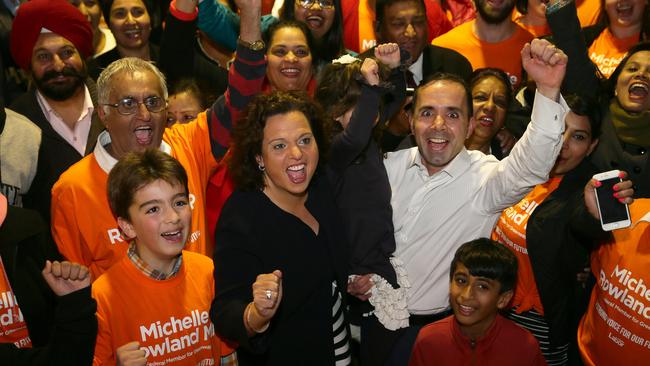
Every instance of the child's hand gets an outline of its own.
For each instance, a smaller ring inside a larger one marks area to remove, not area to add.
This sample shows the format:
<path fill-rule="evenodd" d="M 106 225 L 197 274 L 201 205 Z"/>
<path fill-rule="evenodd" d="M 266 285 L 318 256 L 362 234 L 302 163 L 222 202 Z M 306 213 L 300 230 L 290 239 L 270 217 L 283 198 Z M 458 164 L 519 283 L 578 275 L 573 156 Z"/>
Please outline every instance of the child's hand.
<path fill-rule="evenodd" d="M 58 296 L 63 296 L 84 288 L 90 286 L 91 282 L 91 277 L 88 268 L 79 264 L 65 261 L 61 262 L 56 261 L 52 262 L 48 260 L 42 272 L 44 278 L 54 293 Z"/>
<path fill-rule="evenodd" d="M 375 60 L 371 58 L 365 58 L 360 69 L 361 74 L 365 79 L 368 84 L 374 86 L 379 84 L 379 66 Z"/>
<path fill-rule="evenodd" d="M 116 358 L 118 366 L 145 366 L 147 361 L 144 351 L 139 348 L 139 343 L 136 341 L 119 346 L 116 350 Z"/>
<path fill-rule="evenodd" d="M 384 44 L 381 44 L 375 47 L 375 58 L 380 62 L 386 65 L 392 69 L 397 68 L 400 64 L 400 51 L 399 47 L 397 43 L 388 43 Z"/>

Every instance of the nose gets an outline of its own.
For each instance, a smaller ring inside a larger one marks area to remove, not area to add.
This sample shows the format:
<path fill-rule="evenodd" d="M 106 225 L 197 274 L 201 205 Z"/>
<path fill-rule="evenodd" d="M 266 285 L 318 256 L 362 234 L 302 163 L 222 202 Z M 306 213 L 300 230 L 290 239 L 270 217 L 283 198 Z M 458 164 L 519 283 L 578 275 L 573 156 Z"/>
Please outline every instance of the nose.
<path fill-rule="evenodd" d="M 301 158 L 302 158 L 303 153 L 301 149 L 298 145 L 292 145 L 290 149 L 290 157 L 294 159 L 298 160 Z"/>
<path fill-rule="evenodd" d="M 297 57 L 293 51 L 288 51 L 288 52 L 285 56 L 285 60 L 289 62 L 296 62 L 298 58 Z"/>
<path fill-rule="evenodd" d="M 65 62 L 60 58 L 58 54 L 54 54 L 53 57 L 53 67 L 55 71 L 60 72 L 62 71 L 65 66 Z"/>
<path fill-rule="evenodd" d="M 146 107 L 144 103 L 138 103 L 136 114 L 137 117 L 142 120 L 149 120 L 151 117 L 151 113 Z"/>
<path fill-rule="evenodd" d="M 166 222 L 169 223 L 176 223 L 180 221 L 180 215 L 176 208 L 170 208 L 172 209 L 167 209 L 167 213 L 165 217 Z"/>
<path fill-rule="evenodd" d="M 135 21 L 135 19 L 131 13 L 131 11 L 128 11 L 126 15 L 125 22 L 126 23 L 134 23 Z"/>
<path fill-rule="evenodd" d="M 496 109 L 496 104 L 494 101 L 494 97 L 492 96 L 490 96 L 484 104 L 483 107 L 488 110 L 492 110 Z"/>
<path fill-rule="evenodd" d="M 311 6 L 310 9 L 317 10 L 321 10 L 322 8 L 320 2 L 321 1 L 314 1 Z"/>
<path fill-rule="evenodd" d="M 469 285 L 466 285 L 462 290 L 460 293 L 460 298 L 463 300 L 468 300 L 473 298 L 474 294 L 473 286 Z"/>
<path fill-rule="evenodd" d="M 430 127 L 436 130 L 445 130 L 446 128 L 446 122 L 442 115 L 436 115 Z"/>
<path fill-rule="evenodd" d="M 414 28 L 410 22 L 406 27 L 404 35 L 407 37 L 412 38 L 416 36 L 416 32 Z"/>
<path fill-rule="evenodd" d="M 570 137 L 570 132 L 567 130 L 566 130 L 563 135 L 562 151 L 567 149 L 569 144 L 568 145 L 571 135 Z"/>

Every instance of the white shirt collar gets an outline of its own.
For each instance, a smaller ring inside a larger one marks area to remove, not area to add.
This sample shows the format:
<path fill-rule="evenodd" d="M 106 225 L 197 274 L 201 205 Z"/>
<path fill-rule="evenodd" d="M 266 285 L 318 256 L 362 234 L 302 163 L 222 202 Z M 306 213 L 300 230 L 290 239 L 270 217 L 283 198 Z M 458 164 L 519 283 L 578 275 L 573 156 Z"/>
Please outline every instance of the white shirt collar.
<path fill-rule="evenodd" d="M 418 86 L 422 81 L 423 77 L 422 65 L 423 67 L 423 52 L 422 52 L 416 61 L 409 66 L 408 68 L 411 72 L 413 75 L 414 80 Z"/>
<path fill-rule="evenodd" d="M 103 131 L 99 134 L 97 143 L 94 150 L 94 155 L 99 166 L 108 174 L 118 161 L 113 156 L 109 154 L 105 147 L 106 146 L 111 143 L 111 139 L 110 135 L 108 131 Z M 171 155 L 171 146 L 164 141 L 162 141 L 160 146 L 160 150 L 166 153 Z"/>

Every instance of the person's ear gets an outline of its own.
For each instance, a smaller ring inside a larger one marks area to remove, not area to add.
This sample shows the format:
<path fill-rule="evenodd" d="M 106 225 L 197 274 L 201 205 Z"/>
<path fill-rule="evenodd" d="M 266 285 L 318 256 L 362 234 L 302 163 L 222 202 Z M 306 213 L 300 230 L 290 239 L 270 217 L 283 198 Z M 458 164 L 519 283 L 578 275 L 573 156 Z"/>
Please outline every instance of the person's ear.
<path fill-rule="evenodd" d="M 469 118 L 467 132 L 465 139 L 465 140 L 469 139 L 472 135 L 476 125 L 476 121 L 474 117 L 472 116 Z"/>
<path fill-rule="evenodd" d="M 135 231 L 133 226 L 130 221 L 124 218 L 118 216 L 117 221 L 118 225 L 123 234 L 127 236 L 128 239 L 133 239 L 137 237 L 137 235 Z"/>
<path fill-rule="evenodd" d="M 595 138 L 590 145 L 586 155 L 589 156 L 593 151 L 595 149 L 599 142 L 599 139 L 597 138 Z"/>
<path fill-rule="evenodd" d="M 506 308 L 510 302 L 514 294 L 514 290 L 509 290 L 499 295 L 499 297 L 497 303 L 497 307 L 500 311 Z"/>
<path fill-rule="evenodd" d="M 265 166 L 264 165 L 263 157 L 261 155 L 257 155 L 256 154 L 255 159 L 258 165 L 258 167 L 260 171 L 264 171 Z"/>
<path fill-rule="evenodd" d="M 97 109 L 98 117 L 103 126 L 108 130 L 106 121 L 108 113 L 106 112 L 105 107 L 106 106 L 99 106 Z"/>

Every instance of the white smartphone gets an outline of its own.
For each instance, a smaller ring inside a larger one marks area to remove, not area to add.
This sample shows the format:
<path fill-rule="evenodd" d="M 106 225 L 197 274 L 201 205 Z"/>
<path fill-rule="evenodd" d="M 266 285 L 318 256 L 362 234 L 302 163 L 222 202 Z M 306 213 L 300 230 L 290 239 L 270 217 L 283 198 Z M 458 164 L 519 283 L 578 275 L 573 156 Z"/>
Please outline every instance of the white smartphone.
<path fill-rule="evenodd" d="M 628 206 L 627 204 L 622 204 L 617 198 L 612 195 L 615 193 L 613 186 L 623 180 L 619 178 L 620 170 L 612 170 L 597 174 L 592 177 L 601 182 L 601 185 L 595 189 L 596 195 L 596 200 L 600 215 L 600 220 L 603 230 L 608 231 L 629 227 L 631 223 Z"/>

